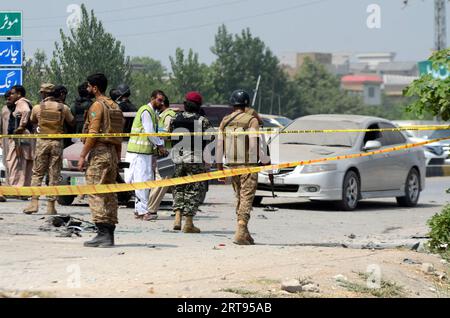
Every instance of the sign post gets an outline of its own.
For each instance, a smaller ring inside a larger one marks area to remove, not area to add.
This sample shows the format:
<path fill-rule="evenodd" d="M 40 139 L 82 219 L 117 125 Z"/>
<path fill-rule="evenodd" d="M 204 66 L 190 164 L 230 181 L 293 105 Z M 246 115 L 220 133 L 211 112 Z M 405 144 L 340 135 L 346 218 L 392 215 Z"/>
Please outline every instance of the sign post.
<path fill-rule="evenodd" d="M 0 11 L 0 37 L 22 37 L 22 12 L 18 11 Z"/>
<path fill-rule="evenodd" d="M 23 63 L 23 44 L 21 39 L 22 35 L 22 11 L 0 11 L 0 37 L 7 38 L 0 40 L 0 95 L 3 95 L 15 85 L 22 85 L 23 76 L 21 67 Z M 20 39 L 11 40 L 11 38 L 18 38 Z"/>

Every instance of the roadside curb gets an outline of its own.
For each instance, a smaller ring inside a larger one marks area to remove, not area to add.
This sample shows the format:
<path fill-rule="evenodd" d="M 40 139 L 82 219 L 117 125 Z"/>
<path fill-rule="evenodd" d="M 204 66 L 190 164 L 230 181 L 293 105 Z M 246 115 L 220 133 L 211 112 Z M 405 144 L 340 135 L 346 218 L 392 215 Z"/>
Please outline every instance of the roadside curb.
<path fill-rule="evenodd" d="M 450 176 L 450 165 L 440 165 L 436 166 L 427 166 L 426 171 L 426 177 L 435 177 L 446 176 Z"/>

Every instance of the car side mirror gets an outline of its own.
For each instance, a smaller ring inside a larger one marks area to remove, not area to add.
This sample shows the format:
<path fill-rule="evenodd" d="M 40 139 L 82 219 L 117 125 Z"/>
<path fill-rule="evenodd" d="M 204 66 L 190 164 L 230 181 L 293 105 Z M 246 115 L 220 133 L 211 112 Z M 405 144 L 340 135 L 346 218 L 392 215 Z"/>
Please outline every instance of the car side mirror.
<path fill-rule="evenodd" d="M 368 151 L 373 150 L 380 149 L 382 146 L 380 142 L 375 140 L 368 140 L 363 148 L 364 151 Z"/>

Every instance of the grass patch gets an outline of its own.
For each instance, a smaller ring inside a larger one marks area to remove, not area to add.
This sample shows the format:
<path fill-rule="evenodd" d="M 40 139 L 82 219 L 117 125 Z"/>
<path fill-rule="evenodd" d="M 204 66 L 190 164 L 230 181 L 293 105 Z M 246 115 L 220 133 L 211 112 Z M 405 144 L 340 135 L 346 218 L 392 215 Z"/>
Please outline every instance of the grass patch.
<path fill-rule="evenodd" d="M 375 297 L 384 298 L 389 298 L 400 297 L 404 296 L 404 291 L 403 287 L 394 282 L 381 279 L 380 286 L 379 288 L 371 288 L 366 285 L 362 283 L 346 281 L 339 281 L 339 285 L 344 288 L 352 292 L 363 294 L 369 294 Z M 358 273 L 358 276 L 366 282 L 369 277 L 367 273 Z"/>
<path fill-rule="evenodd" d="M 246 290 L 247 289 L 233 288 L 224 288 L 226 289 L 221 289 L 218 291 L 224 292 L 233 293 L 241 296 L 247 298 L 254 297 L 259 294 L 258 292 Z"/>
<path fill-rule="evenodd" d="M 262 278 L 254 281 L 254 283 L 265 285 L 270 285 L 279 284 L 282 282 L 279 280 L 266 278 Z"/>

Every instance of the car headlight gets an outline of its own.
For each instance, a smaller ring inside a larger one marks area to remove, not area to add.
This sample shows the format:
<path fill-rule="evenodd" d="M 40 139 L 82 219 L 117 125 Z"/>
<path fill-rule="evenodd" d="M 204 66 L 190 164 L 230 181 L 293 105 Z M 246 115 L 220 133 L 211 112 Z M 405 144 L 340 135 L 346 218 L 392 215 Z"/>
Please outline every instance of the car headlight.
<path fill-rule="evenodd" d="M 314 173 L 330 171 L 337 170 L 337 164 L 316 164 L 312 165 L 307 165 L 302 169 L 302 173 Z"/>
<path fill-rule="evenodd" d="M 62 164 L 63 168 L 64 169 L 69 169 L 69 163 L 67 159 L 63 159 L 63 163 L 62 161 L 63 165 Z"/>
<path fill-rule="evenodd" d="M 424 146 L 425 149 L 430 152 L 434 154 L 439 156 L 443 154 L 444 152 L 444 150 L 442 146 L 431 146 L 427 145 L 429 146 Z"/>

